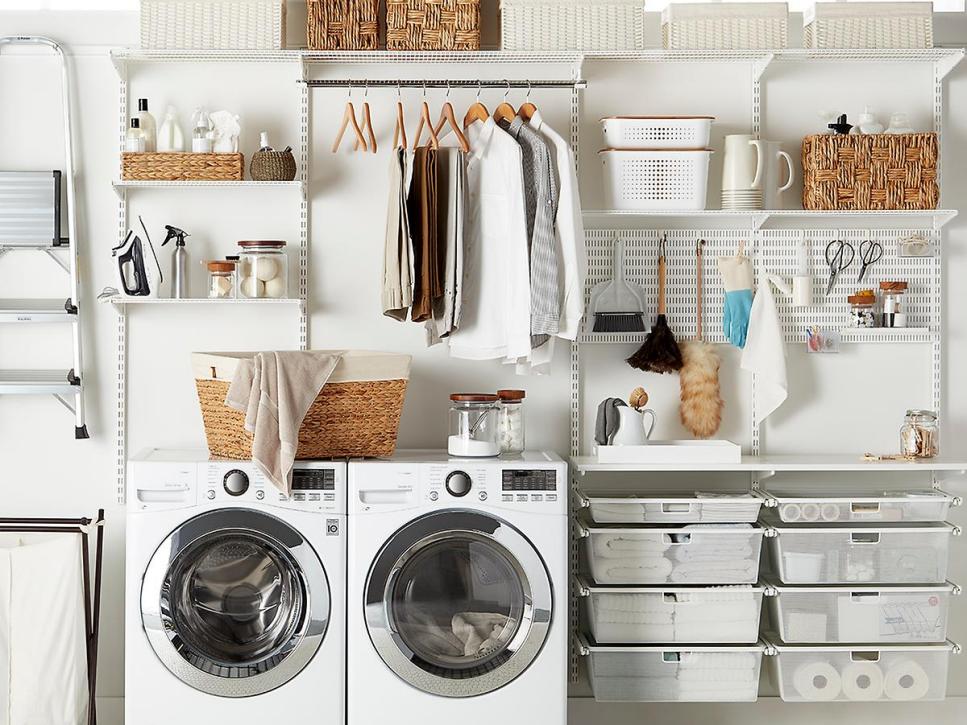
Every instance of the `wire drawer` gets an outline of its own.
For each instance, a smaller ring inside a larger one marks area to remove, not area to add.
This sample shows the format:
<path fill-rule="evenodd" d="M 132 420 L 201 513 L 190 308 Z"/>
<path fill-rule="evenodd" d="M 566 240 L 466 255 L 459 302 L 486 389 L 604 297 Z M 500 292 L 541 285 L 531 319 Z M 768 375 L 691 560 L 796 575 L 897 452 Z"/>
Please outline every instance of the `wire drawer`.
<path fill-rule="evenodd" d="M 635 587 L 601 587 L 579 580 L 577 588 L 579 594 L 585 598 L 587 618 L 594 641 L 605 644 L 618 643 L 648 644 L 653 643 L 721 643 L 752 644 L 758 640 L 763 586 L 748 586 L 655 588 Z"/>
<path fill-rule="evenodd" d="M 721 701 L 750 702 L 757 700 L 762 657 L 765 647 L 761 644 L 746 646 L 701 646 L 684 649 L 671 649 L 666 646 L 612 645 L 591 644 L 582 639 L 580 652 L 589 658 L 589 676 L 595 699 L 599 701 L 630 702 L 714 702 Z"/>
<path fill-rule="evenodd" d="M 961 592 L 957 586 L 947 583 L 933 586 L 913 586 L 797 587 L 778 586 L 770 588 L 767 598 L 772 621 L 784 643 L 840 643 L 861 642 L 865 643 L 942 642 L 946 639 L 950 596 Z"/>
<path fill-rule="evenodd" d="M 693 524 L 680 527 L 587 527 L 581 526 L 581 536 L 586 538 L 585 551 L 593 580 L 598 584 L 753 584 L 757 582 L 763 529 L 747 524 Z"/>
<path fill-rule="evenodd" d="M 774 509 L 779 519 L 784 523 L 887 522 L 942 522 L 947 518 L 950 507 L 960 505 L 961 499 L 935 489 L 918 490 L 847 495 L 841 491 L 808 495 L 785 495 L 777 491 L 772 491 L 767 495 L 766 506 Z"/>
<path fill-rule="evenodd" d="M 949 655 L 960 649 L 951 642 L 931 645 L 898 645 L 859 650 L 856 646 L 824 646 L 776 645 L 774 675 L 782 700 L 788 702 L 845 701 L 897 701 L 942 700 L 946 694 Z"/>
<path fill-rule="evenodd" d="M 713 493 L 695 492 L 694 494 L 662 493 L 644 497 L 614 494 L 594 495 L 581 495 L 581 505 L 589 509 L 592 520 L 597 523 L 685 523 L 702 522 L 755 523 L 758 519 L 762 500 L 748 493 Z"/>
<path fill-rule="evenodd" d="M 839 524 L 831 524 L 818 527 L 785 524 L 771 529 L 769 535 L 774 565 L 782 582 L 787 584 L 942 583 L 946 580 L 950 536 L 961 530 L 949 524 L 929 524 L 910 526 L 885 524 L 877 527 L 861 527 Z"/>

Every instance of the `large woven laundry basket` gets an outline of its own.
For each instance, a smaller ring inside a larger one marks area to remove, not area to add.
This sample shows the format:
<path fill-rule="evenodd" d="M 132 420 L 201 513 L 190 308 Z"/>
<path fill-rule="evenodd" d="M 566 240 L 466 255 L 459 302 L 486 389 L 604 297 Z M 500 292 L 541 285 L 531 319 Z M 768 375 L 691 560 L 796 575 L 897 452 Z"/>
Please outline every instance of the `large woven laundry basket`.
<path fill-rule="evenodd" d="M 411 356 L 390 353 L 363 351 L 330 351 L 344 355 L 310 408 L 300 429 L 297 459 L 390 456 L 395 451 L 398 431 L 411 364 Z M 225 398 L 239 362 L 255 355 L 250 352 L 215 352 L 211 353 L 192 353 L 192 365 L 209 449 L 212 455 L 240 460 L 251 458 L 252 435 L 244 429 L 245 414 L 225 406 Z"/>

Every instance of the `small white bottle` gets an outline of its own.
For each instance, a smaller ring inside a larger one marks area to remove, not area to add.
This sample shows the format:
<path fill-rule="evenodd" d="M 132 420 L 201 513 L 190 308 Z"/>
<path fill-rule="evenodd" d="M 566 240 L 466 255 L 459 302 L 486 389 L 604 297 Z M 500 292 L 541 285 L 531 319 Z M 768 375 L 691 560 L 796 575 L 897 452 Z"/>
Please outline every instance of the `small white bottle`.
<path fill-rule="evenodd" d="M 166 110 L 164 118 L 158 132 L 157 143 L 157 150 L 164 153 L 183 152 L 185 149 L 185 142 L 183 132 L 177 117 L 177 113 L 174 107 L 169 105 Z"/>
<path fill-rule="evenodd" d="M 144 134 L 140 126 L 140 119 L 136 117 L 130 119 L 130 127 L 127 132 L 125 142 L 125 151 L 133 153 L 144 153 L 146 147 Z"/>
<path fill-rule="evenodd" d="M 148 110 L 148 99 L 141 97 L 138 101 L 138 112 L 136 117 L 139 119 L 140 127 L 145 139 L 145 152 L 155 152 L 157 148 L 157 131 L 156 122 L 153 116 Z"/>
<path fill-rule="evenodd" d="M 204 108 L 198 107 L 194 112 L 192 118 L 192 152 L 197 153 L 212 153 L 211 123 L 210 118 Z"/>
<path fill-rule="evenodd" d="M 259 152 L 270 152 L 275 150 L 270 146 L 268 138 L 268 132 L 264 131 L 260 131 L 260 145 Z"/>

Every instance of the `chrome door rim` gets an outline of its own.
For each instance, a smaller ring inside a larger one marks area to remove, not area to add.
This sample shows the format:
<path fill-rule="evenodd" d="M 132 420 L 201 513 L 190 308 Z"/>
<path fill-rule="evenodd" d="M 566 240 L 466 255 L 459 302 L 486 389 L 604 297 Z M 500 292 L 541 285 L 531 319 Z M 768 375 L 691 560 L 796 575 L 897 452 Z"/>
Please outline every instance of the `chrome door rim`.
<path fill-rule="evenodd" d="M 328 628 L 331 604 L 331 594 L 325 570 L 316 552 L 305 538 L 288 524 L 274 516 L 250 509 L 232 508 L 206 512 L 184 522 L 168 535 L 151 557 L 144 574 L 141 591 L 141 615 L 144 631 L 154 652 L 169 671 L 192 688 L 209 694 L 226 697 L 248 697 L 271 691 L 291 680 L 309 663 L 321 645 Z M 300 624 L 285 642 L 257 662 L 235 665 L 218 662 L 194 650 L 181 639 L 168 600 L 171 593 L 171 567 L 184 551 L 202 538 L 221 533 L 237 533 L 260 539 L 269 544 L 287 559 L 305 592 L 306 608 Z"/>
<path fill-rule="evenodd" d="M 525 671 L 539 654 L 547 637 L 553 615 L 553 592 L 546 566 L 533 545 L 522 533 L 505 521 L 482 513 L 464 510 L 447 510 L 428 514 L 409 523 L 393 534 L 384 544 L 374 559 L 367 577 L 363 605 L 367 629 L 372 643 L 385 664 L 405 682 L 427 693 L 456 698 L 482 695 L 505 686 Z M 474 537 L 496 548 L 513 566 L 524 590 L 524 608 L 518 628 L 504 651 L 508 656 L 496 667 L 473 677 L 447 677 L 436 673 L 440 668 L 424 661 L 410 649 L 396 629 L 389 602 L 396 579 L 406 562 L 426 546 L 451 537 Z"/>

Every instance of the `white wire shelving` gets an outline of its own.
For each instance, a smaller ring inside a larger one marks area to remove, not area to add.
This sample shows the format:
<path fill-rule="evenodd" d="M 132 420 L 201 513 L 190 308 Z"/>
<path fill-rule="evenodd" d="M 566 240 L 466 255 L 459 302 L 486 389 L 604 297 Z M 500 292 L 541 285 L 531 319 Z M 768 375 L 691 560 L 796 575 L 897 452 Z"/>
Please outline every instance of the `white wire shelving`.
<path fill-rule="evenodd" d="M 795 455 L 781 455 L 743 456 L 738 463 L 699 463 L 691 462 L 656 464 L 626 463 L 599 463 L 595 456 L 571 456 L 571 464 L 574 470 L 581 475 L 599 472 L 677 472 L 705 471 L 758 473 L 763 478 L 782 472 L 866 472 L 873 473 L 896 472 L 953 472 L 959 475 L 967 475 L 967 459 L 942 456 L 930 459 L 911 460 L 866 460 L 861 456 L 845 454 L 799 454 Z"/>
<path fill-rule="evenodd" d="M 225 307 L 242 306 L 273 306 L 302 305 L 302 300 L 298 298 L 286 298 L 282 299 L 266 298 L 238 298 L 234 299 L 216 298 L 184 298 L 180 299 L 158 298 L 146 298 L 115 296 L 101 300 L 114 305 L 150 305 L 172 305 L 176 306 L 199 305 L 209 305 Z"/>
<path fill-rule="evenodd" d="M 837 228 L 928 229 L 939 230 L 956 217 L 958 212 L 952 209 L 893 211 L 815 211 L 794 209 L 743 211 L 714 209 L 698 210 L 670 210 L 638 211 L 599 209 L 584 211 L 584 218 L 592 220 L 611 219 L 616 220 L 621 219 L 636 223 L 644 220 L 653 219 L 686 224 L 693 227 L 704 225 L 726 225 L 752 230 L 767 228 Z"/>

